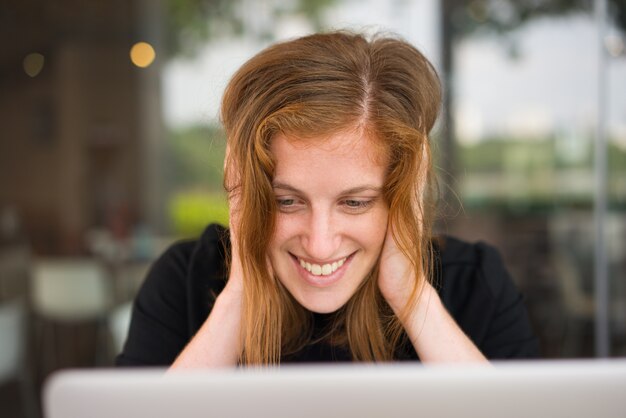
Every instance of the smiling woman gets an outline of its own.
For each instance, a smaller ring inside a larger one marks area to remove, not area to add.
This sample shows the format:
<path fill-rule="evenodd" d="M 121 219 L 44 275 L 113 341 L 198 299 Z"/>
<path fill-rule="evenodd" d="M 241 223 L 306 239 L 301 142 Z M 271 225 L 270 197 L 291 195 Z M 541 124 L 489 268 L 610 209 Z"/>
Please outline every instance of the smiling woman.
<path fill-rule="evenodd" d="M 268 247 L 269 259 L 277 278 L 299 304 L 311 312 L 328 313 L 337 311 L 355 294 L 374 267 L 381 252 L 387 226 L 388 208 L 382 197 L 386 166 L 378 161 L 377 150 L 359 130 L 349 130 L 326 138 L 304 141 L 279 135 L 271 141 L 271 150 L 276 162 L 273 184 L 278 208 L 274 233 Z"/>
<path fill-rule="evenodd" d="M 228 148 L 225 164 L 225 187 L 229 194 L 230 230 L 212 224 L 198 241 L 176 244 L 156 262 L 135 302 L 129 337 L 117 362 L 122 365 L 172 365 L 173 369 L 237 365 L 271 365 L 292 361 L 385 361 L 400 360 L 484 362 L 488 358 L 533 357 L 539 352 L 520 297 L 494 249 L 483 244 L 471 244 L 431 234 L 432 180 L 429 135 L 440 105 L 440 84 L 432 65 L 418 50 L 402 40 L 382 36 L 369 40 L 359 34 L 336 32 L 309 36 L 269 47 L 245 63 L 229 82 L 222 104 L 222 119 L 227 135 Z"/>

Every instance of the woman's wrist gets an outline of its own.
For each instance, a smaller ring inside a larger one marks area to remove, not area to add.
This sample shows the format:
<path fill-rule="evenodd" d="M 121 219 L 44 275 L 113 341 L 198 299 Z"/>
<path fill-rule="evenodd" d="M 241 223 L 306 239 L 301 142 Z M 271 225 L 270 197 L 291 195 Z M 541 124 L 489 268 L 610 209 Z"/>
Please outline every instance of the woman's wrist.
<path fill-rule="evenodd" d="M 418 284 L 417 282 L 414 292 L 415 295 L 413 299 L 411 297 L 413 289 L 406 288 L 401 292 L 397 292 L 393 294 L 384 294 L 384 297 L 387 303 L 392 309 L 395 315 L 402 320 L 404 326 L 406 327 L 405 320 L 407 320 L 411 317 L 417 315 L 425 315 L 426 311 L 426 306 L 431 295 L 431 293 L 437 293 L 430 283 L 423 279 Z M 413 280 L 408 281 L 412 284 Z"/>
<path fill-rule="evenodd" d="M 236 365 L 241 351 L 241 340 L 240 335 L 241 319 L 242 293 L 237 287 L 227 284 L 223 291 L 218 295 L 208 317 L 192 339 L 178 357 L 170 369 L 206 368 L 227 367 Z"/>
<path fill-rule="evenodd" d="M 241 305 L 241 301 L 243 300 L 243 290 L 238 286 L 231 286 L 230 287 L 228 283 L 224 288 L 219 294 L 216 299 L 216 303 L 219 301 L 223 301 L 220 303 L 231 305 L 236 304 Z"/>
<path fill-rule="evenodd" d="M 430 283 L 426 283 L 419 298 L 402 323 L 418 355 L 423 362 L 483 362 L 487 361 L 475 344 L 470 340 L 448 312 L 437 292 Z"/>
<path fill-rule="evenodd" d="M 422 323 L 423 324 L 429 314 L 433 309 L 437 309 L 441 303 L 439 296 L 430 283 L 425 280 L 418 284 L 415 290 L 415 299 L 411 300 L 411 295 L 409 291 L 405 292 L 401 297 L 386 300 L 407 331 L 414 328 L 414 324 Z"/>

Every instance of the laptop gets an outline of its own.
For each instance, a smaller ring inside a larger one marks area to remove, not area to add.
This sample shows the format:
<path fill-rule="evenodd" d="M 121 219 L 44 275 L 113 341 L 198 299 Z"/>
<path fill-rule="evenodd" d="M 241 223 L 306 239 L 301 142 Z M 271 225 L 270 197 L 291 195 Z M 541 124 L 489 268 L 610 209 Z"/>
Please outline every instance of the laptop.
<path fill-rule="evenodd" d="M 232 417 L 283 418 L 454 417 L 516 417 L 583 418 L 626 417 L 626 360 L 544 361 L 495 363 L 491 366 L 423 366 L 418 364 L 293 366 L 283 366 L 279 369 L 266 371 L 237 369 L 167 373 L 163 370 L 130 369 L 98 370 L 70 370 L 58 372 L 47 381 L 44 390 L 44 412 L 46 418 L 105 418 L 118 417 L 183 418 Z"/>

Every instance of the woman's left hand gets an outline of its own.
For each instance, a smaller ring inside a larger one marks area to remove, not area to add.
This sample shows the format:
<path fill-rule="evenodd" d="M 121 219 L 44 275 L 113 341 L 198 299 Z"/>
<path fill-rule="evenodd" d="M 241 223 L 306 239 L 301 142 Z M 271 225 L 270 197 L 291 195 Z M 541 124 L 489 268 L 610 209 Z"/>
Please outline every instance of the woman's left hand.
<path fill-rule="evenodd" d="M 388 227 L 380 258 L 378 284 L 383 296 L 394 312 L 399 318 L 421 361 L 426 362 L 483 362 L 487 361 L 475 345 L 464 333 L 447 311 L 436 291 L 423 274 L 416 278 L 410 261 L 399 249 L 392 236 L 390 227 Z M 406 310 L 414 286 L 418 286 L 416 303 Z"/>

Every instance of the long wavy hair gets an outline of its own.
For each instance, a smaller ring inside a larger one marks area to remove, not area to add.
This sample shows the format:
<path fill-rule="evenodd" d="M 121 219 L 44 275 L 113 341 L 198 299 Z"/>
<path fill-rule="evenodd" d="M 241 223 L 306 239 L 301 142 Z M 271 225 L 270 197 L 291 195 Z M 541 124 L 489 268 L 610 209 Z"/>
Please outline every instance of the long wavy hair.
<path fill-rule="evenodd" d="M 277 210 L 272 185 L 275 162 L 270 150 L 270 141 L 279 133 L 311 141 L 353 127 L 360 127 L 379 145 L 388 161 L 383 194 L 389 209 L 388 226 L 399 248 L 412 264 L 415 279 L 409 303 L 401 313 L 394 314 L 380 293 L 377 283 L 377 267 L 372 271 L 346 305 L 337 312 L 333 327 L 326 335 L 332 343 L 347 346 L 355 361 L 387 361 L 396 358 L 398 345 L 405 336 L 399 317 L 407 314 L 419 297 L 420 284 L 431 277 L 431 219 L 434 196 L 429 137 L 440 107 L 441 92 L 439 79 L 431 63 L 413 46 L 395 37 L 375 36 L 369 39 L 363 35 L 341 31 L 307 36 L 271 46 L 254 56 L 237 71 L 226 88 L 221 107 L 221 118 L 226 132 L 229 151 L 225 163 L 225 187 L 231 197 L 236 194 L 240 211 L 237 217 L 238 244 L 243 269 L 244 301 L 242 316 L 242 350 L 239 361 L 244 365 L 278 365 L 282 356 L 295 352 L 312 341 L 312 315 L 298 303 L 270 272 L 267 263 L 267 250 L 273 234 Z"/>

